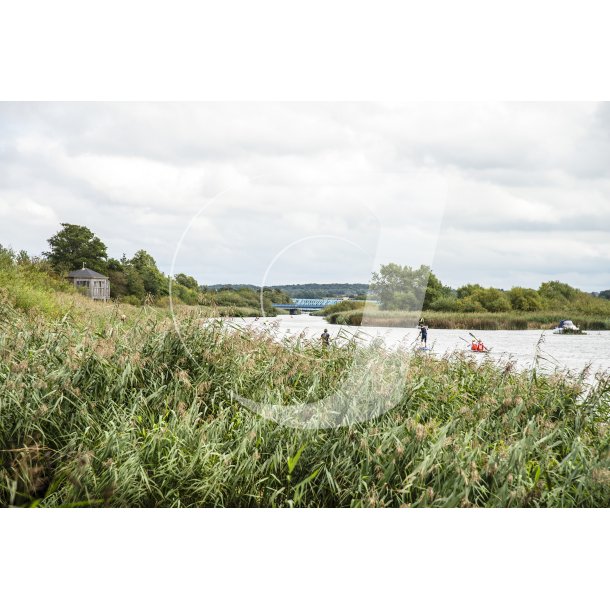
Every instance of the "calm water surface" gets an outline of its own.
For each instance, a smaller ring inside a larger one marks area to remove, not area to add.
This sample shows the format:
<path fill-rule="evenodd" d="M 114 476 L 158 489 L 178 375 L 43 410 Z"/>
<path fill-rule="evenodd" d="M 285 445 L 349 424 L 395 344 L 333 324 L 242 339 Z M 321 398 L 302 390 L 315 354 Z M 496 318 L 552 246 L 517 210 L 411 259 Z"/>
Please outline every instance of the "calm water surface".
<path fill-rule="evenodd" d="M 547 372 L 558 370 L 569 370 L 577 373 L 590 366 L 590 374 L 600 371 L 610 372 L 610 331 L 591 331 L 585 335 L 554 335 L 551 331 L 529 330 L 525 331 L 473 331 L 492 350 L 490 354 L 472 354 L 473 358 L 492 358 L 499 362 L 513 361 L 521 368 L 531 368 L 537 360 L 538 369 Z M 317 340 L 325 327 L 333 339 L 339 340 L 356 336 L 358 341 L 365 343 L 380 337 L 389 348 L 413 349 L 420 344 L 416 341 L 418 330 L 413 328 L 355 327 L 329 324 L 321 317 L 304 314 L 296 316 L 281 315 L 275 318 L 244 318 L 239 323 L 260 328 L 268 328 L 280 337 L 303 334 Z M 463 351 L 468 347 L 464 339 L 471 340 L 468 331 L 429 328 L 428 343 L 432 354 L 441 355 L 459 350 Z M 536 361 L 537 345 L 539 357 Z"/>

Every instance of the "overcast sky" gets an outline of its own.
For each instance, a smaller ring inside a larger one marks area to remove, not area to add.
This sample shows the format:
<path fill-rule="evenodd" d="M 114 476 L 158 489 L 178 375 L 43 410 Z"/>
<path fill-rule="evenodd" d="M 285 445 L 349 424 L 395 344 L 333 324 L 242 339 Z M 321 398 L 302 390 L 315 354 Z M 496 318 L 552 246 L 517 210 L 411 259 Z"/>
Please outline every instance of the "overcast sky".
<path fill-rule="evenodd" d="M 141 247 L 151 253 L 165 273 L 185 271 L 205 284 L 240 283 L 366 282 L 381 263 L 430 264 L 443 282 L 456 287 L 471 281 L 506 288 L 516 285 L 536 287 L 544 280 L 561 280 L 587 290 L 610 289 L 610 105 L 590 103 L 535 104 L 386 104 L 370 103 L 282 104 L 262 103 L 168 104 L 0 103 L 0 244 L 38 254 L 47 248 L 46 240 L 65 222 L 87 225 L 107 244 L 110 257 L 130 256 Z"/>

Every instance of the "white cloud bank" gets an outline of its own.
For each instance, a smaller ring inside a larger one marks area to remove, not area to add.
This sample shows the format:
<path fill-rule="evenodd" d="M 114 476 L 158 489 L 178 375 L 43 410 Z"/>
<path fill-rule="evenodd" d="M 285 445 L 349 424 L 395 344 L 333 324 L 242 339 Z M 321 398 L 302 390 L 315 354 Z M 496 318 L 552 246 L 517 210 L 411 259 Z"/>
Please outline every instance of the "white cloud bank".
<path fill-rule="evenodd" d="M 111 255 L 131 254 L 140 247 L 149 251 L 167 273 L 181 235 L 193 217 L 205 208 L 185 237 L 177 256 L 176 269 L 193 274 L 203 283 L 236 282 L 259 283 L 278 251 L 288 248 L 269 272 L 269 283 L 295 283 L 309 281 L 367 281 L 372 268 L 389 261 L 412 265 L 431 264 L 442 280 L 454 286 L 469 282 L 507 287 L 517 284 L 535 287 L 547 279 L 565 280 L 586 290 L 610 289 L 610 105 L 589 103 L 533 104 L 293 104 L 168 104 L 0 103 L 0 243 L 36 253 L 46 250 L 46 240 L 63 221 L 87 225 L 107 243 Z"/>

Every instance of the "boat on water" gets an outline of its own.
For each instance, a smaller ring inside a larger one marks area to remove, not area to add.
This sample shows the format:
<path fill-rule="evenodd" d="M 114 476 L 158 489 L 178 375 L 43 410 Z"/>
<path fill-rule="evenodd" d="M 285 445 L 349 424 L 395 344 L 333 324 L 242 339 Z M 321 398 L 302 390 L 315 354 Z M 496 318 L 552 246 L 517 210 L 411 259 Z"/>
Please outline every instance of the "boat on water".
<path fill-rule="evenodd" d="M 577 326 L 570 320 L 561 320 L 556 328 L 553 329 L 553 334 L 586 334 Z"/>

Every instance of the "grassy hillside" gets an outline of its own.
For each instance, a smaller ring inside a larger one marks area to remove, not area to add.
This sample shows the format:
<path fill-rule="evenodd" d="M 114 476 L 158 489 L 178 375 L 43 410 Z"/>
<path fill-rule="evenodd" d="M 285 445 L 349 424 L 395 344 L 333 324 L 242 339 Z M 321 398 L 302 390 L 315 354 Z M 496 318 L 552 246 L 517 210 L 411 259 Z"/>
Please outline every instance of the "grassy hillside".
<path fill-rule="evenodd" d="M 62 316 L 66 311 L 64 295 L 77 296 L 75 289 L 67 282 L 52 272 L 49 266 L 42 262 L 32 262 L 24 256 L 16 257 L 12 251 L 0 247 L 0 297 L 5 304 L 10 303 L 20 311 L 38 313 L 52 318 Z"/>
<path fill-rule="evenodd" d="M 61 317 L 74 308 L 96 308 L 99 304 L 92 303 L 88 298 L 81 296 L 69 282 L 53 271 L 45 260 L 31 259 L 24 254 L 16 255 L 13 251 L 0 247 L 0 294 L 5 304 L 9 304 L 18 310 L 53 318 Z M 203 317 L 240 317 L 261 316 L 260 293 L 247 289 L 194 293 L 194 298 L 188 298 L 185 287 L 174 282 L 173 287 L 173 300 L 174 308 L 183 309 L 191 307 Z M 133 294 L 112 301 L 123 310 L 128 310 L 132 305 L 138 308 L 144 305 L 168 309 L 171 301 L 166 293 L 154 295 L 150 293 L 140 298 L 133 298 Z M 269 290 L 264 292 L 263 301 L 266 316 L 275 316 L 279 312 L 272 307 L 274 299 L 284 299 L 282 294 Z"/>

